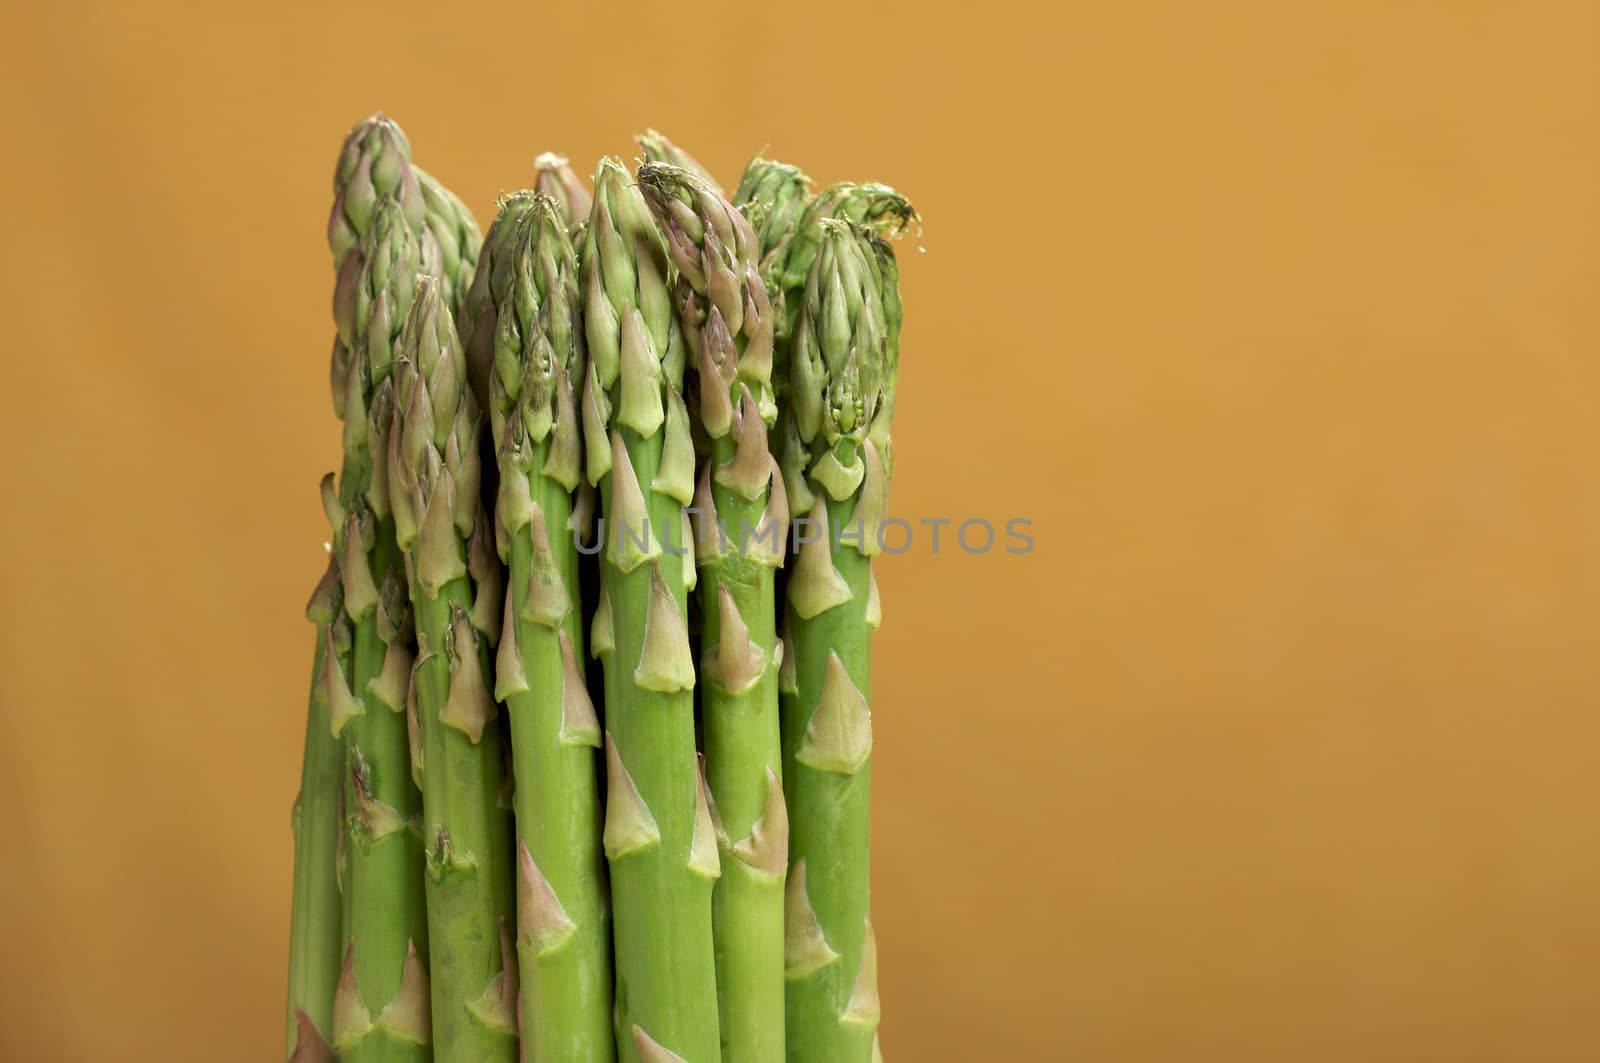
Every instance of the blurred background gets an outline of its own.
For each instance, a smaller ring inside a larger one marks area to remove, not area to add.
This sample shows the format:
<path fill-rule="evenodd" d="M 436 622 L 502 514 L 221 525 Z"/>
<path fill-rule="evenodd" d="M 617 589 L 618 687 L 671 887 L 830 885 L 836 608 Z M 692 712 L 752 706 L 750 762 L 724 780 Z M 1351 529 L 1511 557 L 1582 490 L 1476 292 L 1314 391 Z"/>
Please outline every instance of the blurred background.
<path fill-rule="evenodd" d="M 818 181 L 876 177 L 907 191 L 927 220 L 901 247 L 906 306 L 894 511 L 919 528 L 914 548 L 879 565 L 886 619 L 875 645 L 875 901 L 889 1059 L 1267 1063 L 1593 1060 L 1600 1049 L 1600 774 L 1600 506 L 1596 281 L 1596 14 L 1592 3 L 1255 3 L 519 6 L 490 14 L 450 5 L 188 5 L 27 3 L 9 10 L 0 85 L 5 133 L 5 505 L 0 530 L 0 792 L 6 852 L 0 877 L 0 1059 L 279 1059 L 295 794 L 312 635 L 301 608 L 324 563 L 317 480 L 339 454 L 327 383 L 332 267 L 324 236 L 334 158 L 347 127 L 379 107 L 403 123 L 418 159 L 490 222 L 497 195 L 531 183 L 536 152 L 634 157 L 633 132 L 659 126 L 732 185 L 753 151 L 802 163 Z M 918 521 L 1031 519 L 1032 553 L 969 556 Z"/>

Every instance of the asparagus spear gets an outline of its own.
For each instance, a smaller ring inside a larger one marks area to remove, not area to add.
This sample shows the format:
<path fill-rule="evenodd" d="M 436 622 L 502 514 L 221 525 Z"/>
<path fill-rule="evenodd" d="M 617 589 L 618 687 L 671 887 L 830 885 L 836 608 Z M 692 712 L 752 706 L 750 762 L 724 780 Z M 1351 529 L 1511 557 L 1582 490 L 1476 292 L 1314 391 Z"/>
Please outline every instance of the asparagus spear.
<path fill-rule="evenodd" d="M 884 394 L 874 417 L 878 424 L 873 433 L 887 475 L 893 464 L 887 428 L 892 411 L 898 354 L 901 313 L 897 264 L 885 237 L 898 235 L 919 219 L 913 206 L 902 194 L 884 184 L 843 182 L 830 186 L 808 204 L 786 240 L 779 236 L 779 251 L 764 258 L 763 271 L 773 297 L 775 324 L 774 365 L 775 386 L 781 398 L 785 395 L 791 374 L 791 353 L 807 280 L 822 240 L 825 220 L 834 219 L 851 223 L 863 247 L 870 247 L 868 259 L 886 330 Z M 815 501 L 805 474 L 809 454 L 785 400 L 777 434 L 777 451 L 793 513 L 808 514 Z M 780 696 L 787 700 L 793 693 L 792 668 L 786 668 L 780 679 Z"/>
<path fill-rule="evenodd" d="M 331 363 L 331 383 L 336 415 L 343 420 L 345 393 L 356 330 L 354 290 L 360 275 L 362 260 L 360 240 L 369 231 L 378 203 L 386 198 L 397 201 L 409 227 L 418 232 L 424 224 L 425 209 L 420 185 L 410 159 L 410 145 L 398 124 L 378 113 L 358 123 L 345 138 L 334 174 L 334 204 L 330 214 L 327 235 L 336 270 L 334 308 L 337 331 Z"/>
<path fill-rule="evenodd" d="M 452 192 L 420 167 L 414 167 L 424 207 L 425 232 L 422 239 L 424 271 L 439 279 L 453 316 L 459 316 L 471 285 L 482 241 L 475 219 L 463 202 Z"/>
<path fill-rule="evenodd" d="M 331 477 L 324 482 L 324 502 L 334 527 L 334 558 L 340 574 L 343 617 L 334 625 L 346 650 L 333 656 L 324 648 L 322 672 L 330 741 L 343 737 L 345 770 L 341 805 L 350 816 L 338 838 L 336 863 L 343 886 L 342 973 L 331 999 L 330 1036 L 348 1049 L 346 1058 L 426 1058 L 425 972 L 417 950 L 426 951 L 416 879 L 420 856 L 407 824 L 418 801 L 407 774 L 404 729 L 396 714 L 381 710 L 386 690 L 376 682 L 392 655 L 402 676 L 410 624 L 385 610 L 397 597 L 394 579 L 383 574 L 393 560 L 392 537 L 385 548 L 372 489 L 369 408 L 376 408 L 380 426 L 387 418 L 372 361 L 385 359 L 398 308 L 388 280 L 415 269 L 411 230 L 423 220 L 423 204 L 404 135 L 395 124 L 377 114 L 357 125 L 346 138 L 336 168 L 328 234 L 336 265 L 333 385 L 336 412 L 345 420 L 346 459 L 337 495 Z M 386 699 L 395 708 L 400 702 L 391 690 Z M 409 296 L 410 277 L 400 286 Z"/>
<path fill-rule="evenodd" d="M 535 193 L 520 190 L 501 198 L 497 214 L 482 242 L 477 266 L 461 312 L 459 334 L 466 348 L 470 380 L 474 394 L 481 407 L 491 407 L 490 382 L 492 373 L 497 315 L 494 308 L 508 297 L 515 260 L 510 248 L 520 224 L 532 207 Z"/>
<path fill-rule="evenodd" d="M 775 630 L 774 570 L 782 561 L 788 514 L 781 477 L 768 447 L 767 429 L 776 412 L 771 396 L 772 314 L 758 266 L 758 240 L 748 220 L 697 176 L 669 164 L 646 163 L 639 172 L 639 186 L 662 227 L 685 292 L 680 302 L 681 327 L 698 359 L 698 416 L 711 445 L 697 477 L 703 533 L 697 537 L 696 560 L 705 571 L 698 587 L 702 597 L 702 715 L 708 780 L 723 831 L 723 872 L 715 887 L 713 912 L 723 1059 L 743 1063 L 783 1060 L 783 896 L 788 824 L 782 793 L 777 678 L 779 648 Z"/>
<path fill-rule="evenodd" d="M 787 1011 L 790 1061 L 867 1062 L 879 1017 L 875 947 L 870 927 L 868 862 L 871 726 L 867 697 L 870 665 L 869 634 L 876 621 L 871 567 L 888 486 L 880 452 L 868 432 L 881 402 L 887 338 L 881 301 L 863 245 L 850 224 L 826 220 L 817 226 L 815 252 L 806 280 L 792 351 L 789 404 L 795 437 L 804 448 L 810 527 L 796 536 L 799 548 L 787 584 L 788 616 L 794 659 L 795 710 L 784 719 L 785 784 L 792 818 L 791 862 L 786 891 Z"/>
<path fill-rule="evenodd" d="M 567 157 L 546 151 L 535 158 L 536 191 L 547 196 L 557 204 L 560 215 L 570 234 L 578 232 L 586 221 L 592 208 L 592 197 L 571 168 Z"/>
<path fill-rule="evenodd" d="M 496 640 L 501 613 L 500 578 L 490 539 L 492 530 L 479 497 L 481 412 L 467 385 L 463 354 L 439 280 L 422 276 L 402 332 L 394 369 L 396 422 L 387 440 L 389 498 L 400 548 L 405 552 L 419 649 L 409 689 L 408 721 L 413 727 L 413 770 L 420 774 L 424 803 L 428 926 L 432 959 L 432 1023 L 438 1059 L 454 1061 L 513 1061 L 517 1056 L 516 1018 L 517 971 L 507 918 L 512 909 L 510 831 L 501 802 L 503 763 L 496 704 L 490 691 L 488 647 Z"/>
<path fill-rule="evenodd" d="M 795 229 L 785 254 L 779 281 L 786 290 L 793 293 L 803 288 L 823 238 L 822 221 L 828 219 L 844 220 L 864 231 L 880 234 L 899 234 L 918 220 L 916 211 L 905 197 L 889 186 L 877 183 L 840 182 L 827 188 L 808 204 Z M 799 314 L 797 305 L 791 308 L 791 314 Z"/>
<path fill-rule="evenodd" d="M 694 666 L 686 631 L 686 592 L 694 567 L 681 537 L 685 507 L 692 499 L 693 456 L 681 387 L 685 355 L 670 305 L 667 252 L 631 177 L 614 159 L 600 164 L 582 262 L 589 361 L 582 396 L 588 479 L 601 489 L 607 536 L 592 644 L 605 672 L 607 797 L 603 843 L 611 868 L 620 1055 L 628 1062 L 664 1059 L 663 1050 L 694 1063 L 718 1059 L 716 979 L 711 924 L 711 886 L 720 871 L 716 839 L 695 749 Z"/>
<path fill-rule="evenodd" d="M 733 201 L 755 227 L 761 251 L 761 272 L 769 294 L 774 324 L 773 388 L 780 407 L 779 430 L 773 442 L 785 453 L 784 442 L 792 441 L 786 452 L 798 453 L 799 447 L 785 399 L 788 386 L 788 314 L 785 308 L 787 295 L 781 281 L 784 260 L 794 231 L 810 200 L 810 179 L 797 167 L 757 156 L 748 163 Z M 780 719 L 795 713 L 794 668 L 792 646 L 780 638 L 779 701 Z M 780 570 L 775 575 L 775 595 L 781 613 L 786 596 L 787 572 Z M 780 481 L 773 489 L 785 488 L 786 484 Z"/>
<path fill-rule="evenodd" d="M 426 918 L 421 880 L 422 850 L 415 823 L 421 802 L 409 768 L 403 698 L 412 658 L 412 627 L 387 494 L 378 459 L 392 418 L 393 388 L 391 373 L 393 345 L 411 299 L 420 262 L 419 245 L 397 197 L 380 196 L 356 248 L 360 266 L 356 284 L 340 291 L 351 302 L 337 316 L 352 323 L 353 344 L 344 385 L 344 460 L 336 498 L 330 490 L 324 497 L 336 530 L 334 543 L 353 640 L 349 670 L 329 677 L 336 687 L 330 727 L 343 742 L 346 762 L 346 942 L 344 966 L 335 996 L 333 1042 L 346 1061 L 429 1060 Z"/>
<path fill-rule="evenodd" d="M 897 259 L 883 232 L 858 227 L 855 232 L 872 272 L 873 284 L 879 295 L 884 317 L 885 335 L 883 390 L 878 409 L 868 433 L 881 454 L 886 478 L 893 480 L 893 448 L 889 429 L 895 404 L 903 308 L 899 287 L 899 273 Z"/>
<path fill-rule="evenodd" d="M 610 931 L 605 905 L 595 750 L 601 746 L 600 727 L 580 669 L 583 646 L 578 558 L 571 531 L 572 495 L 581 478 L 581 439 L 576 388 L 585 371 L 577 263 L 561 204 L 539 193 L 528 210 L 518 212 L 508 246 L 510 282 L 494 303 L 493 435 L 500 441 L 496 531 L 500 554 L 511 570 L 498 658 L 495 696 L 506 703 L 510 719 L 518 849 L 518 952 L 522 977 L 521 1022 L 524 1053 L 532 1060 L 608 1063 L 615 1058 L 612 1029 Z"/>
<path fill-rule="evenodd" d="M 536 190 L 513 192 L 500 200 L 498 213 L 481 242 L 478 261 L 458 316 L 461 336 L 466 346 L 472 385 L 480 404 L 490 408 L 490 378 L 494 352 L 495 306 L 507 300 L 515 256 L 507 249 L 521 222 L 532 208 L 535 192 L 546 194 L 556 202 L 575 244 L 592 207 L 592 199 L 570 168 L 567 158 L 547 151 L 536 158 Z"/>
<path fill-rule="evenodd" d="M 781 261 L 793 232 L 810 200 L 810 178 L 796 166 L 756 156 L 748 163 L 732 201 L 749 219 L 758 239 L 763 276 L 770 275 L 773 263 Z M 769 291 L 776 286 L 769 284 Z"/>
<path fill-rule="evenodd" d="M 286 1051 L 293 1062 L 308 1063 L 328 1055 L 326 1037 L 331 1028 L 332 1001 L 341 955 L 341 902 L 335 868 L 339 825 L 340 747 L 330 732 L 325 677 L 334 616 L 342 611 L 342 593 L 335 561 L 330 557 L 328 568 L 312 595 L 306 613 L 317 629 L 300 790 L 292 812 L 295 854 L 291 928 Z"/>
<path fill-rule="evenodd" d="M 635 139 L 642 149 L 647 162 L 670 164 L 694 174 L 719 195 L 723 194 L 721 187 L 709 171 L 687 152 L 676 145 L 662 133 L 649 128 L 645 133 L 636 135 Z"/>

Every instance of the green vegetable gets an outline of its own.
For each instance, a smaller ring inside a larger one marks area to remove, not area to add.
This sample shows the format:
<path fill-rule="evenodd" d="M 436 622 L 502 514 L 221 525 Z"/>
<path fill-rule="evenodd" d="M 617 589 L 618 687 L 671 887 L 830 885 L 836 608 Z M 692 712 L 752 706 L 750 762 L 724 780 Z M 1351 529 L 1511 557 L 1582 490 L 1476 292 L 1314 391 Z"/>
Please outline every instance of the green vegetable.
<path fill-rule="evenodd" d="M 824 236 L 822 222 L 829 219 L 844 220 L 862 231 L 883 235 L 898 235 L 918 220 L 916 211 L 905 197 L 892 188 L 883 184 L 841 182 L 827 188 L 808 204 L 795 229 L 784 259 L 780 280 L 786 290 L 794 292 L 803 287 Z M 791 309 L 798 314 L 798 305 Z"/>
<path fill-rule="evenodd" d="M 557 205 L 560 215 L 570 234 L 576 235 L 585 223 L 592 209 L 592 197 L 571 168 L 565 156 L 548 152 L 540 154 L 535 160 L 536 176 L 535 190 L 548 197 Z"/>
<path fill-rule="evenodd" d="M 418 245 L 397 198 L 381 197 L 358 245 L 361 266 L 353 293 L 354 342 L 344 392 L 344 460 L 336 496 L 328 483 L 323 499 L 335 528 L 334 545 L 353 642 L 348 671 L 329 669 L 330 729 L 343 741 L 345 757 L 346 943 L 344 965 L 334 1003 L 333 1045 L 345 1060 L 428 1060 L 425 908 L 421 882 L 422 852 L 414 821 L 421 801 L 409 769 L 404 710 L 406 686 L 412 661 L 412 625 L 380 455 L 393 417 L 393 344 L 410 301 L 419 263 Z"/>
<path fill-rule="evenodd" d="M 356 302 L 354 294 L 362 266 L 360 240 L 369 230 L 380 200 L 396 200 L 410 230 L 418 233 L 424 225 L 425 207 L 417 173 L 410 161 L 410 145 L 398 125 L 378 113 L 355 125 L 344 141 L 334 176 L 334 204 L 330 213 L 327 235 L 336 271 L 334 307 L 337 332 L 331 365 L 331 383 L 336 415 L 343 419 L 349 366 L 356 337 Z"/>
<path fill-rule="evenodd" d="M 342 952 L 341 903 L 336 869 L 339 829 L 339 794 L 342 753 L 329 728 L 325 680 L 329 644 L 334 635 L 333 619 L 342 612 L 342 597 L 336 564 L 331 559 L 308 604 L 307 615 L 317 628 L 300 789 L 292 814 L 295 850 L 291 929 L 286 1052 L 291 1060 L 308 1063 L 327 1052 L 326 1038 L 331 1030 L 332 1001 Z M 334 651 L 348 653 L 347 643 Z"/>
<path fill-rule="evenodd" d="M 482 239 L 473 214 L 456 195 L 420 167 L 414 166 L 425 210 L 425 230 L 422 234 L 423 271 L 438 278 L 453 316 L 460 316 L 474 276 Z"/>
<path fill-rule="evenodd" d="M 614 1059 L 610 925 L 606 905 L 595 750 L 601 746 L 600 726 L 584 682 L 579 567 L 572 525 L 573 495 L 583 473 L 577 392 L 585 366 L 577 262 L 561 204 L 540 193 L 526 210 L 517 202 L 504 251 L 510 280 L 494 301 L 493 412 L 500 471 L 495 525 L 501 557 L 510 566 L 494 696 L 506 703 L 510 719 L 518 849 L 518 952 L 521 966 L 523 1051 L 529 1060 L 607 1063 Z"/>
<path fill-rule="evenodd" d="M 343 888 L 342 969 L 332 1000 L 331 1039 L 346 1060 L 428 1060 L 425 956 L 427 947 L 420 883 L 421 852 L 412 821 L 421 803 L 409 773 L 406 736 L 401 711 L 412 635 L 398 559 L 372 443 L 385 433 L 392 403 L 387 378 L 393 341 L 406 309 L 419 263 L 416 235 L 424 221 L 425 203 L 402 131 L 380 115 L 358 124 L 346 138 L 335 174 L 335 200 L 327 232 L 337 268 L 334 308 L 337 331 L 332 379 L 336 410 L 344 420 L 344 461 L 336 491 L 331 477 L 324 481 L 324 504 L 334 529 L 333 553 L 339 572 L 349 648 L 344 654 L 324 654 L 323 676 L 330 734 L 343 744 L 341 884 Z"/>
<path fill-rule="evenodd" d="M 695 748 L 694 663 L 687 634 L 686 595 L 695 570 L 684 535 L 684 507 L 693 499 L 693 449 L 682 391 L 685 350 L 671 307 L 667 251 L 628 172 L 609 158 L 600 164 L 582 260 L 589 361 L 582 394 L 587 473 L 603 498 L 606 541 L 591 647 L 604 661 L 606 704 L 607 804 L 603 840 L 611 871 L 620 1057 L 627 1061 L 667 1059 L 664 1050 L 695 1063 L 718 1059 L 719 1042 L 711 909 L 712 884 L 720 872 L 717 842 Z"/>
<path fill-rule="evenodd" d="M 662 229 L 687 295 L 680 301 L 681 325 L 698 365 L 697 417 L 711 445 L 698 473 L 696 559 L 702 570 L 702 712 L 707 775 L 722 829 L 723 873 L 716 885 L 713 908 L 723 1060 L 760 1063 L 784 1059 L 783 897 L 788 825 L 782 792 L 777 680 L 780 650 L 775 629 L 774 571 L 782 562 L 789 516 L 780 473 L 768 447 L 768 425 L 776 417 L 771 385 L 773 322 L 767 291 L 758 269 L 759 246 L 750 222 L 699 177 L 669 164 L 647 163 L 639 172 L 639 184 Z"/>
<path fill-rule="evenodd" d="M 505 803 L 503 754 L 496 702 L 491 692 L 490 649 L 500 633 L 502 583 L 491 538 L 494 531 L 479 499 L 481 412 L 467 384 L 464 357 L 440 280 L 425 275 L 418 283 L 394 364 L 396 422 L 388 437 L 388 487 L 399 546 L 406 554 L 418 645 L 408 704 L 413 771 L 420 776 L 424 805 L 428 928 L 431 948 L 432 1026 L 438 1060 L 513 1062 L 518 1056 L 516 1030 L 517 969 L 511 933 L 513 854 Z"/>
<path fill-rule="evenodd" d="M 646 158 L 637 175 L 603 159 L 591 190 L 558 154 L 537 157 L 533 190 L 507 194 L 483 237 L 461 199 L 415 164 L 401 128 L 374 114 L 346 136 L 335 170 L 328 239 L 335 267 L 332 392 L 343 427 L 341 472 L 323 481 L 334 556 L 307 612 L 318 628 L 300 793 L 293 813 L 296 858 L 286 1041 L 291 1063 L 616 1063 L 880 1063 L 875 947 L 869 914 L 870 640 L 880 612 L 872 565 L 887 512 L 902 303 L 889 239 L 918 219 L 908 200 L 886 185 L 839 183 L 815 195 L 799 167 L 756 157 L 730 200 L 701 164 L 653 129 L 637 139 Z M 590 702 L 585 644 L 606 697 Z"/>
<path fill-rule="evenodd" d="M 636 135 L 635 139 L 643 151 L 647 162 L 670 164 L 695 175 L 719 195 L 723 195 L 721 187 L 709 171 L 694 158 L 657 130 L 649 129 L 645 133 Z"/>
<path fill-rule="evenodd" d="M 770 274 L 773 263 L 781 261 L 794 231 L 810 200 L 810 178 L 796 166 L 758 157 L 748 163 L 732 201 L 749 220 L 757 236 L 763 276 Z"/>
<path fill-rule="evenodd" d="M 818 223 L 813 258 L 800 304 L 790 363 L 789 412 L 803 465 L 796 511 L 810 511 L 809 526 L 796 532 L 798 549 L 787 583 L 789 638 L 794 652 L 793 710 L 784 720 L 785 781 L 791 817 L 791 864 L 786 890 L 786 970 L 790 1061 L 868 1062 L 879 1017 L 875 950 L 868 907 L 871 721 L 867 698 L 870 672 L 869 634 L 877 622 L 877 601 L 870 567 L 887 501 L 887 477 L 878 446 L 867 433 L 883 396 L 887 338 L 881 299 L 862 242 L 851 224 L 831 220 Z"/>

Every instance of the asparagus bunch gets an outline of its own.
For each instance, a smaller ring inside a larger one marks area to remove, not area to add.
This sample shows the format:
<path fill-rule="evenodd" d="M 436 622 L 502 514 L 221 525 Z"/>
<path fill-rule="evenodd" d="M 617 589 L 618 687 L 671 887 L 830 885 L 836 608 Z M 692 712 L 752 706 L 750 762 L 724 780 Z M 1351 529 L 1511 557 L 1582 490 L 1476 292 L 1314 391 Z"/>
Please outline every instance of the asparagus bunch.
<path fill-rule="evenodd" d="M 666 163 L 646 163 L 639 172 L 639 184 L 663 231 L 679 276 L 681 329 L 697 362 L 697 418 L 710 443 L 697 475 L 695 548 L 702 602 L 701 703 L 707 778 L 719 817 L 723 860 L 713 908 L 723 1058 L 759 1063 L 783 1059 L 783 881 L 786 868 L 788 821 L 782 792 L 777 677 L 781 649 L 777 641 L 774 571 L 782 563 L 789 515 L 782 480 L 768 446 L 768 427 L 776 415 L 771 386 L 773 322 L 767 291 L 759 272 L 758 240 L 748 220 L 696 175 Z"/>
<path fill-rule="evenodd" d="M 611 867 L 620 1056 L 625 1060 L 715 1060 L 719 1052 L 715 965 L 711 924 L 711 885 L 721 872 L 717 844 L 695 746 L 694 665 L 686 624 L 686 596 L 695 572 L 684 524 L 694 488 L 694 458 L 688 413 L 681 391 L 686 351 L 671 308 L 667 250 L 629 173 L 609 158 L 597 170 L 594 207 L 585 234 L 582 263 L 589 358 L 582 399 L 588 477 L 602 495 L 606 541 L 591 646 L 605 666 L 607 804 L 602 843 Z"/>
<path fill-rule="evenodd" d="M 887 507 L 901 308 L 896 260 L 886 238 L 916 219 L 907 200 L 882 184 L 836 184 L 815 197 L 798 167 L 755 158 L 730 202 L 703 167 L 657 132 L 645 133 L 637 182 L 614 160 L 601 161 L 592 196 L 559 155 L 538 157 L 534 190 L 506 195 L 485 238 L 460 200 L 414 164 L 399 127 L 377 115 L 352 130 L 339 157 L 329 235 L 336 265 L 333 394 L 344 427 L 342 472 L 323 481 L 335 556 L 307 611 L 318 627 L 301 789 L 294 816 L 296 855 L 287 1045 L 295 1060 L 513 1060 L 654 1063 L 876 1061 L 879 1007 L 869 901 L 870 635 L 881 614 L 872 568 Z M 585 681 L 585 630 L 603 680 L 603 709 Z M 589 538 L 598 496 L 602 532 Z"/>
<path fill-rule="evenodd" d="M 419 777 L 424 803 L 428 929 L 432 954 L 432 1025 L 437 1057 L 443 1060 L 515 1060 L 517 969 L 511 931 L 513 861 L 503 793 L 503 755 L 488 652 L 500 633 L 502 584 L 489 521 L 479 498 L 481 411 L 467 384 L 464 356 L 440 281 L 427 275 L 418 282 L 395 362 L 395 421 L 387 439 L 388 487 L 399 546 L 405 553 L 418 647 L 407 704 L 412 770 Z"/>
<path fill-rule="evenodd" d="M 510 716 L 518 846 L 518 951 L 522 978 L 521 1025 L 525 1053 L 529 1059 L 608 1063 L 613 1059 L 610 928 L 605 900 L 595 750 L 601 746 L 600 726 L 582 672 L 581 592 L 572 499 L 583 473 L 577 387 L 586 372 L 577 264 L 563 204 L 541 193 L 509 203 L 501 221 L 509 232 L 499 250 L 508 280 L 493 302 L 492 416 L 500 471 L 495 527 L 501 559 L 510 567 L 494 689 Z"/>

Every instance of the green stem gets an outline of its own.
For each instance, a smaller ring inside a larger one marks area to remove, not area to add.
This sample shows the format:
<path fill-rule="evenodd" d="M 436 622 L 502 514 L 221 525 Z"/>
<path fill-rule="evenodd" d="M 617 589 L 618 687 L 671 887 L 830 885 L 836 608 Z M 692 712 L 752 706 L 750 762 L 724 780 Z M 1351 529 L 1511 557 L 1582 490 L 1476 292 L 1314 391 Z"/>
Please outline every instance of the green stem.
<path fill-rule="evenodd" d="M 630 1032 L 638 1028 L 660 1045 L 693 1063 L 711 1063 L 719 1057 L 716 979 L 711 918 L 712 878 L 690 866 L 699 806 L 693 689 L 664 693 L 639 687 L 634 675 L 644 650 L 653 581 L 658 578 L 670 593 L 679 618 L 686 614 L 683 559 L 664 548 L 659 557 L 623 573 L 609 556 L 602 564 L 602 583 L 611 607 L 614 648 L 605 654 L 608 734 L 658 833 L 657 839 L 618 854 L 611 849 L 613 818 L 607 824 L 612 889 L 621 1059 L 634 1063 L 641 1057 Z M 651 535 L 672 549 L 680 549 L 681 507 L 672 499 L 649 488 L 661 465 L 662 433 L 642 438 L 630 428 L 618 428 L 637 480 L 645 488 Z M 608 538 L 616 534 L 611 491 L 602 484 Z M 615 781 L 609 790 L 610 818 L 619 815 Z M 643 528 L 625 529 L 638 537 Z"/>
<path fill-rule="evenodd" d="M 715 661 L 722 637 L 723 591 L 748 629 L 749 640 L 764 656 L 764 667 L 752 686 L 735 693 L 714 674 L 701 687 L 707 778 L 724 830 L 722 873 L 712 894 L 722 1058 L 730 1063 L 777 1063 L 784 1058 L 783 921 L 783 872 L 781 846 L 775 871 L 758 865 L 761 852 L 753 843 L 738 849 L 769 810 L 769 771 L 781 782 L 782 772 L 775 644 L 774 569 L 743 554 L 739 548 L 761 524 L 767 493 L 753 501 L 714 483 L 711 494 L 718 516 L 728 527 L 727 549 L 702 567 L 702 661 Z M 714 439 L 710 459 L 714 467 L 732 460 L 736 446 L 729 436 Z"/>
<path fill-rule="evenodd" d="M 332 1001 L 341 961 L 341 902 L 336 870 L 338 831 L 338 798 L 341 757 L 338 743 L 331 737 L 328 705 L 320 684 L 326 654 L 327 626 L 318 624 L 303 756 L 301 786 L 293 814 L 295 847 L 286 1033 L 286 1056 L 295 1050 L 297 1034 L 296 1012 L 304 1012 L 324 1038 L 330 1036 Z"/>
<path fill-rule="evenodd" d="M 497 722 L 490 718 L 478 741 L 439 719 L 450 696 L 452 680 L 448 648 L 455 617 L 471 609 L 472 597 L 466 578 L 449 580 L 432 599 L 414 583 L 412 593 L 419 643 L 419 660 L 413 676 L 423 751 L 423 792 L 428 872 L 426 876 L 429 939 L 431 944 L 432 1029 L 437 1058 L 452 1063 L 513 1062 L 517 1057 L 517 1038 L 504 997 L 505 944 L 509 939 L 510 887 L 509 828 L 500 802 L 503 778 L 502 750 Z M 488 659 L 475 647 L 481 675 L 488 675 Z"/>
<path fill-rule="evenodd" d="M 518 948 L 523 975 L 521 1000 L 523 1049 L 527 1059 L 565 1063 L 609 1063 L 613 1059 L 611 942 L 600 834 L 595 748 L 601 743 L 597 724 L 569 720 L 564 709 L 568 671 L 560 636 L 566 634 L 575 669 L 581 669 L 583 646 L 578 558 L 567 525 L 571 510 L 571 496 L 560 483 L 536 471 L 530 477 L 530 497 L 540 511 L 553 561 L 571 601 L 565 617 L 555 626 L 523 618 L 533 571 L 533 538 L 528 524 L 511 535 L 508 621 L 501 639 L 513 638 L 528 689 L 506 697 L 510 721 L 518 840 L 531 861 L 518 860 L 522 891 Z M 543 469 L 549 449 L 548 440 L 533 447 L 532 469 Z"/>
<path fill-rule="evenodd" d="M 850 1016 L 868 940 L 869 890 L 870 760 L 864 759 L 855 770 L 818 769 L 797 758 L 823 696 L 830 656 L 836 654 L 855 690 L 865 697 L 870 679 L 869 629 L 865 613 L 870 589 L 870 560 L 846 544 L 833 550 L 832 563 L 851 593 L 849 599 L 806 620 L 790 610 L 791 633 L 796 654 L 797 710 L 784 719 L 785 782 L 791 818 L 791 877 L 804 861 L 803 889 L 791 882 L 788 915 L 791 957 L 787 987 L 788 1059 L 794 1063 L 869 1063 L 876 1023 L 876 990 L 873 984 L 870 1018 Z M 795 963 L 796 928 L 807 925 L 795 910 L 797 902 L 809 905 L 827 949 L 801 949 L 810 962 Z M 829 518 L 836 526 L 849 524 L 855 499 L 828 502 Z"/>
<path fill-rule="evenodd" d="M 347 937 L 352 957 L 355 986 L 368 1014 L 375 1020 L 400 994 L 409 956 L 415 951 L 421 970 L 426 970 L 427 936 L 422 844 L 413 822 L 420 811 L 421 799 L 411 776 L 403 700 L 389 706 L 368 686 L 382 676 L 388 647 L 381 637 L 375 608 L 355 624 L 350 686 L 364 708 L 344 729 L 345 765 Z M 425 1062 L 433 1057 L 428 1042 L 417 1042 L 414 1030 L 397 1031 L 379 1020 L 338 1046 L 344 1063 Z M 378 584 L 398 561 L 392 522 L 382 521 L 371 557 Z"/>

